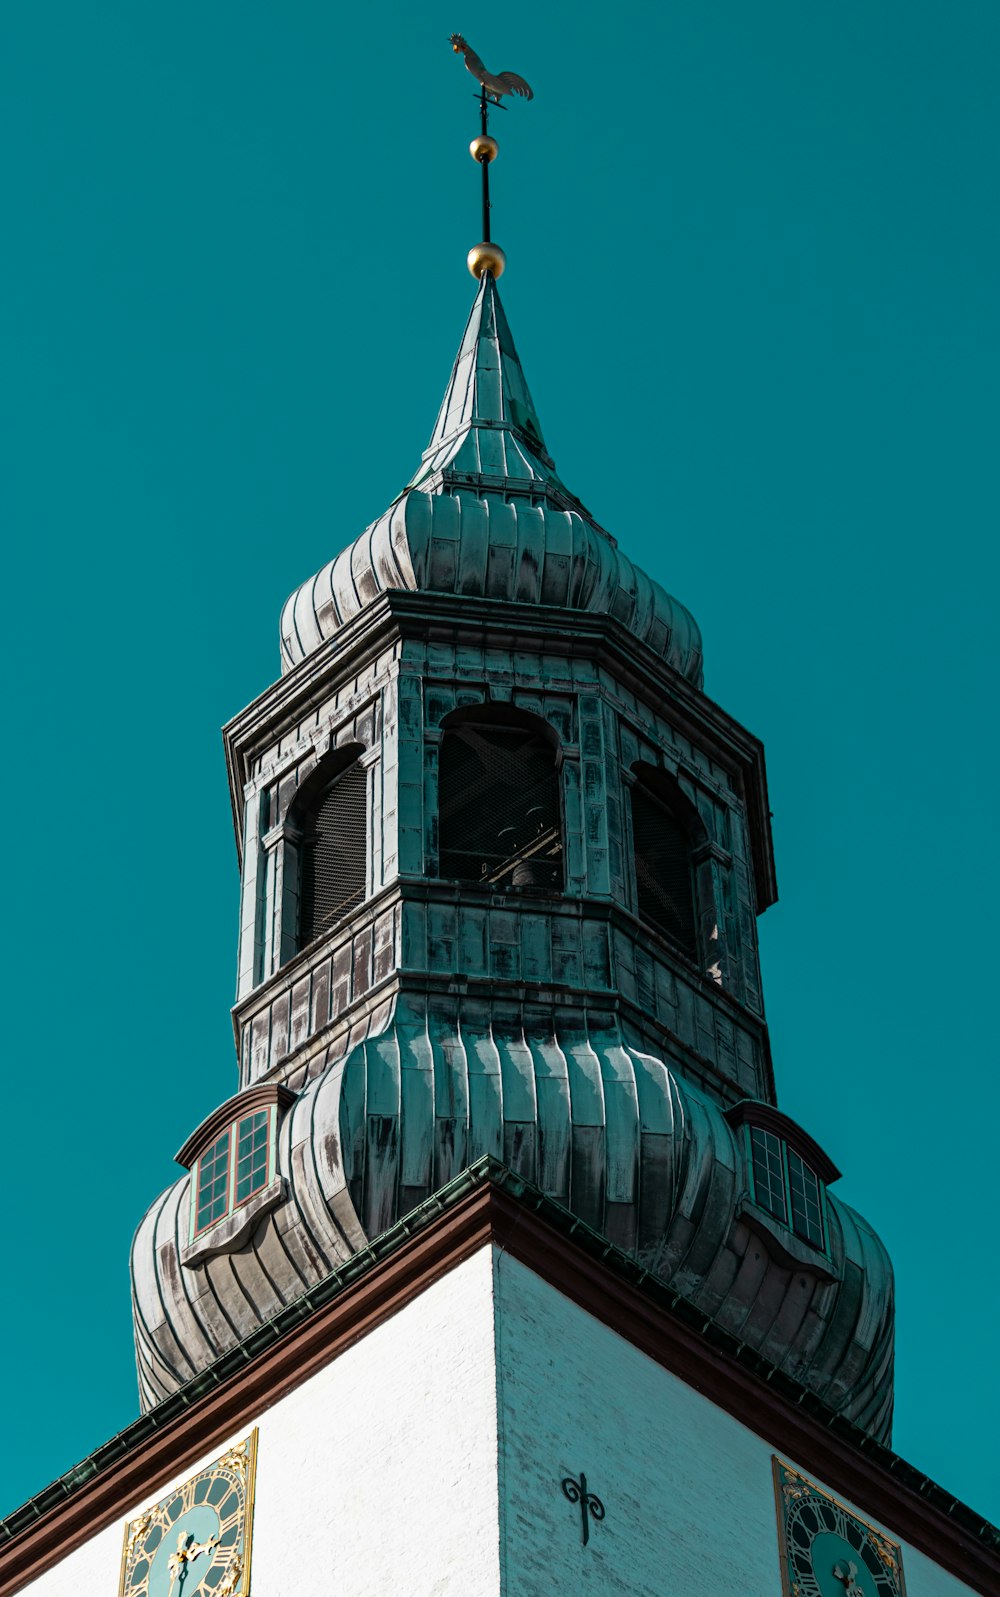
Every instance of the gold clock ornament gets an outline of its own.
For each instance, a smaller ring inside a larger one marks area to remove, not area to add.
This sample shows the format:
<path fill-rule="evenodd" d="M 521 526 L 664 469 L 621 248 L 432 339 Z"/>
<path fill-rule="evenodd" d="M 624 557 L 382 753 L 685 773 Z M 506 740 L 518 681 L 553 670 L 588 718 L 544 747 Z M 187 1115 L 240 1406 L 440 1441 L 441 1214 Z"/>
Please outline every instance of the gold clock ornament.
<path fill-rule="evenodd" d="M 249 1597 L 253 1503 L 258 1432 L 256 1428 L 250 1435 L 125 1525 L 119 1597 Z"/>
<path fill-rule="evenodd" d="M 823 1489 L 774 1456 L 773 1462 L 784 1597 L 905 1597 L 900 1546 Z"/>

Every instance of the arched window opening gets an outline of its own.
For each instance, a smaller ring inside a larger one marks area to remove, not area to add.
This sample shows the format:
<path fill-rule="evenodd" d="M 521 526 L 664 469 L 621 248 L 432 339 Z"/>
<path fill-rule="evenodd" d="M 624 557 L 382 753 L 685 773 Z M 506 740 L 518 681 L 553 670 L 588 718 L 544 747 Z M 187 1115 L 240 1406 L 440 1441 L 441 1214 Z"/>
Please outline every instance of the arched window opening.
<path fill-rule="evenodd" d="M 357 759 L 330 779 L 304 784 L 295 807 L 295 822 L 300 832 L 299 926 L 298 945 L 300 949 L 324 935 L 364 900 L 366 883 L 367 787 L 365 770 Z"/>
<path fill-rule="evenodd" d="M 505 706 L 484 705 L 453 713 L 445 722 L 439 758 L 439 868 L 441 877 L 507 890 L 559 891 L 563 884 L 563 853 L 557 747 L 548 728 L 536 718 Z"/>
<path fill-rule="evenodd" d="M 682 796 L 671 791 L 672 784 L 660 771 L 635 766 L 636 778 L 630 790 L 638 914 L 681 952 L 692 959 L 697 957 L 697 930 L 691 850 L 692 834 Z"/>

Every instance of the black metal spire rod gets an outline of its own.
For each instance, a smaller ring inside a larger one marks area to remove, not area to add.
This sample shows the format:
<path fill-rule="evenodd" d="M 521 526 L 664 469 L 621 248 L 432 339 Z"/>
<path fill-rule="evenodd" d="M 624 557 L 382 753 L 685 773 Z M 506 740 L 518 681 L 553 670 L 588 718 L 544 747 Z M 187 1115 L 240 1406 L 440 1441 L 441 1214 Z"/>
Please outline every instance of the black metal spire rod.
<path fill-rule="evenodd" d="M 490 223 L 489 167 L 491 163 L 489 154 L 485 152 L 479 158 L 482 174 L 482 240 L 487 243 L 491 242 Z M 489 103 L 485 86 L 481 88 L 480 103 L 481 132 L 484 139 L 488 136 L 488 113 Z"/>
<path fill-rule="evenodd" d="M 490 108 L 505 109 L 500 98 L 506 94 L 515 94 L 528 101 L 533 97 L 531 88 L 523 78 L 512 72 L 492 74 L 459 33 L 449 36 L 454 52 L 464 54 L 466 66 L 479 84 L 480 133 L 470 144 L 470 155 L 481 167 L 482 239 L 468 253 L 467 261 L 471 274 L 479 279 L 487 272 L 494 278 L 499 277 L 505 268 L 505 254 L 501 247 L 491 241 L 491 204 L 489 186 L 489 166 L 498 153 L 497 143 L 487 130 Z"/>

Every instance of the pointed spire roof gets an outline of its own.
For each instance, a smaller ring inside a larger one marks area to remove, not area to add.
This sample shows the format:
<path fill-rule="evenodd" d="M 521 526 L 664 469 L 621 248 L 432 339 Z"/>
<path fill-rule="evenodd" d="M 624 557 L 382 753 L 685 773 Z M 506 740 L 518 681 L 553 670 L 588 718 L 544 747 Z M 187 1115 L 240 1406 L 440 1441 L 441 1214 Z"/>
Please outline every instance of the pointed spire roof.
<path fill-rule="evenodd" d="M 281 619 L 282 670 L 289 671 L 329 640 L 382 593 L 397 590 L 459 595 L 471 604 L 478 598 L 609 615 L 696 685 L 702 682 L 701 637 L 692 615 L 618 549 L 615 540 L 562 483 L 544 443 L 541 427 L 492 274 L 482 277 L 432 435 L 417 472 L 381 517 L 286 600 Z"/>
<path fill-rule="evenodd" d="M 405 491 L 417 488 L 429 493 L 458 488 L 539 496 L 561 509 L 573 509 L 594 520 L 561 481 L 545 445 L 542 430 L 493 275 L 483 274 L 428 447 Z"/>

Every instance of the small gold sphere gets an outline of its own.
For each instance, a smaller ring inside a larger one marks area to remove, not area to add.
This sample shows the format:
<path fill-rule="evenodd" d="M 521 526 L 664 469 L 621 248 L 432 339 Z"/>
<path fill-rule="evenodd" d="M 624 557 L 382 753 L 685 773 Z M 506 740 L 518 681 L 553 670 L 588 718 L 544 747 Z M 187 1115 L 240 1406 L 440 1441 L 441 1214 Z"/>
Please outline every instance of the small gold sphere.
<path fill-rule="evenodd" d="M 493 137 L 487 134 L 480 134 L 470 144 L 469 149 L 473 160 L 480 163 L 484 161 L 491 162 L 495 159 L 498 153 L 498 143 Z"/>
<path fill-rule="evenodd" d="M 469 250 L 467 260 L 470 273 L 477 279 L 482 277 L 485 272 L 490 272 L 495 279 L 502 275 L 506 264 L 505 253 L 499 245 L 491 242 L 480 242 Z"/>

